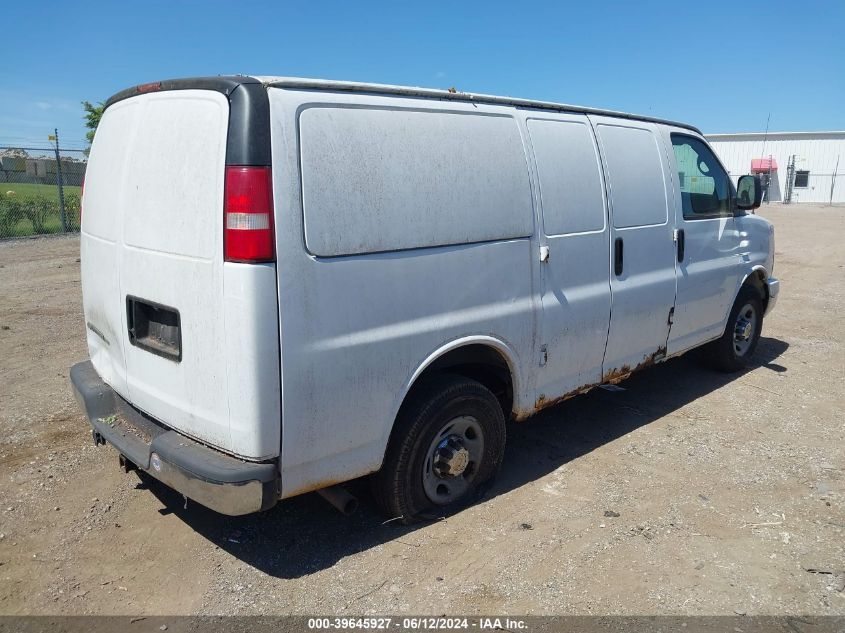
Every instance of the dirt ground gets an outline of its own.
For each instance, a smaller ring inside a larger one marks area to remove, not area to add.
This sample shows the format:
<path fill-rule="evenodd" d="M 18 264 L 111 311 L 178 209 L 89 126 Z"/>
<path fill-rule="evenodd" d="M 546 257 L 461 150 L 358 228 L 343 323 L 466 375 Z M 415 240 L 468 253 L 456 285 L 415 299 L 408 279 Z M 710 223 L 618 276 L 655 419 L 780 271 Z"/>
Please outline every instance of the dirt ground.
<path fill-rule="evenodd" d="M 384 523 L 361 485 L 362 510 L 347 519 L 314 494 L 290 500 L 261 515 L 228 519 L 190 503 L 159 485 L 120 472 L 113 448 L 95 448 L 68 385 L 68 367 L 86 357 L 76 236 L 0 243 L 0 614 L 362 614 L 845 614 L 845 304 L 845 208 L 771 205 L 760 211 L 777 225 L 775 275 L 783 280 L 780 303 L 765 324 L 756 362 L 746 372 L 729 376 L 714 373 L 683 357 L 647 370 L 623 383 L 625 392 L 593 391 L 510 428 L 504 468 L 496 485 L 479 504 L 446 520 L 407 528 Z"/>

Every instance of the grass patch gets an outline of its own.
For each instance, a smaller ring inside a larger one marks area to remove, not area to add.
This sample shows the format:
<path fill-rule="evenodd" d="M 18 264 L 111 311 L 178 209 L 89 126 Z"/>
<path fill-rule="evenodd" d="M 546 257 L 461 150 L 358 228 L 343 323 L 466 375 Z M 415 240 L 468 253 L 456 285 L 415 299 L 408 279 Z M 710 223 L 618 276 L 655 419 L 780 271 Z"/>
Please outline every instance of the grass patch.
<path fill-rule="evenodd" d="M 57 188 L 53 186 L 32 184 L 0 183 L 0 238 L 19 237 L 62 232 L 61 215 Z M 79 230 L 81 188 L 77 186 L 64 187 L 64 196 L 67 230 L 72 231 Z"/>
<path fill-rule="evenodd" d="M 53 200 L 58 202 L 58 191 L 56 185 L 0 182 L 0 195 L 4 195 L 9 191 L 14 191 L 17 197 L 40 197 Z M 69 194 L 74 194 L 81 197 L 81 187 L 66 185 L 63 187 L 66 200 Z"/>

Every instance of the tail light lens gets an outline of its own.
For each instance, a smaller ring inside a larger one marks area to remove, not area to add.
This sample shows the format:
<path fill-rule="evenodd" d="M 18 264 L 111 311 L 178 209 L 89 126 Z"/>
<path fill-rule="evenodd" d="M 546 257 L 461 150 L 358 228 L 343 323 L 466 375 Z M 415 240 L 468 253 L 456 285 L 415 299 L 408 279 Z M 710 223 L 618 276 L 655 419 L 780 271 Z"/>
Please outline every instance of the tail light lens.
<path fill-rule="evenodd" d="M 232 262 L 268 262 L 275 261 L 275 239 L 272 191 L 272 175 L 270 167 L 240 166 L 227 166 L 225 178 L 224 229 L 224 260 Z"/>
<path fill-rule="evenodd" d="M 135 86 L 138 93 L 146 93 L 161 90 L 161 82 L 153 82 L 149 83 L 143 84 Z"/>

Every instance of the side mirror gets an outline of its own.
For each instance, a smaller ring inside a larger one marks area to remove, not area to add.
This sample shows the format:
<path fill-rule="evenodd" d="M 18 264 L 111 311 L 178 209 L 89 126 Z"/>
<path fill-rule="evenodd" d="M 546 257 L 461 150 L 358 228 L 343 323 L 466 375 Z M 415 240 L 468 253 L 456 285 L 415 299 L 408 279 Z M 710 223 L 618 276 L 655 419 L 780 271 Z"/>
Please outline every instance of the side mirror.
<path fill-rule="evenodd" d="M 738 179 L 736 204 L 739 209 L 746 210 L 751 210 L 756 209 L 761 205 L 763 194 L 763 188 L 761 180 L 757 175 L 743 175 Z"/>

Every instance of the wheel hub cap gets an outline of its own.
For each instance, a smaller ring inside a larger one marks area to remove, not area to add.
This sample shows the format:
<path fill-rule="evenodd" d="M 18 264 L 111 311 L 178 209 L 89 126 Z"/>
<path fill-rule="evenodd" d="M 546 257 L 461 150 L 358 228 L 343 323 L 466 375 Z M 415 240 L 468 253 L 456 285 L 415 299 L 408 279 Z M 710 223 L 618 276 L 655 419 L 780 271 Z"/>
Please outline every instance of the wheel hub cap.
<path fill-rule="evenodd" d="M 739 312 L 735 323 L 733 341 L 734 350 L 737 356 L 743 356 L 748 353 L 752 345 L 757 325 L 757 310 L 750 304 L 745 304 Z"/>
<path fill-rule="evenodd" d="M 744 319 L 740 319 L 737 324 L 736 331 L 736 336 L 742 340 L 747 340 L 751 337 L 753 330 L 752 323 Z"/>
<path fill-rule="evenodd" d="M 456 435 L 451 435 L 439 443 L 436 449 L 434 457 L 433 469 L 436 475 L 442 478 L 459 476 L 465 471 L 470 460 L 469 452 L 464 446 L 460 438 Z"/>
<path fill-rule="evenodd" d="M 471 491 L 484 455 L 484 435 L 481 424 L 473 416 L 464 415 L 454 418 L 445 423 L 432 439 L 423 466 L 422 481 L 426 497 L 436 505 L 445 505 L 460 499 Z"/>

